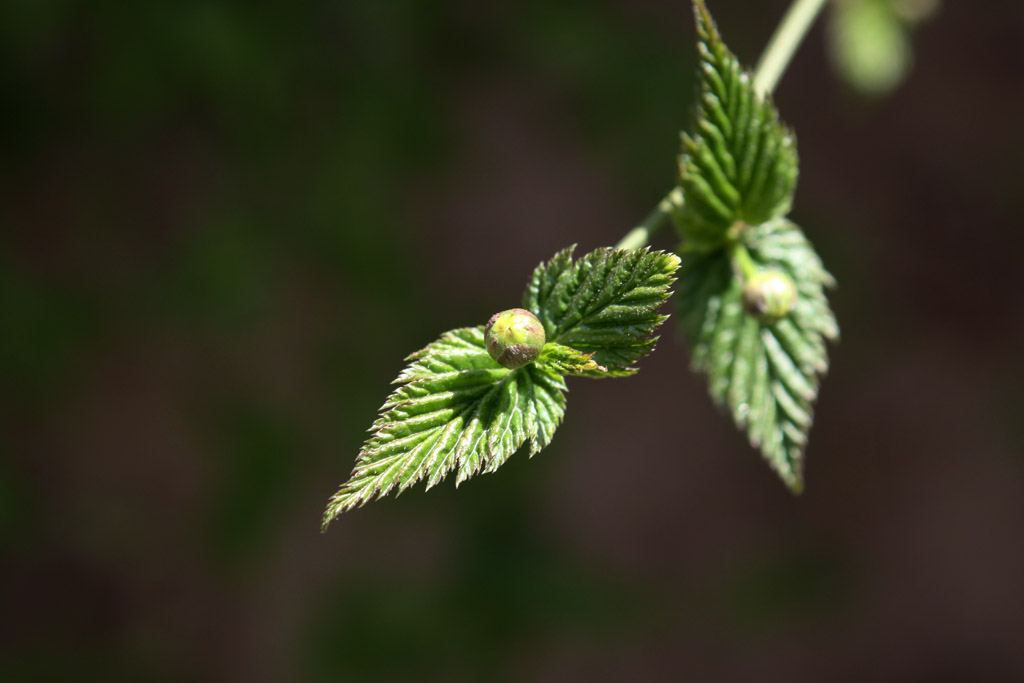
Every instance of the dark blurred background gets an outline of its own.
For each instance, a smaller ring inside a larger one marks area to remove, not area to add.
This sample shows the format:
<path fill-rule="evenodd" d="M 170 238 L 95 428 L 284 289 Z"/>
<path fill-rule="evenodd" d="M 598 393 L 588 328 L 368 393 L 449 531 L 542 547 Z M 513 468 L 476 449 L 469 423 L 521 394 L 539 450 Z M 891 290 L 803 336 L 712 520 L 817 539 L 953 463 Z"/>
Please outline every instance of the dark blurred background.
<path fill-rule="evenodd" d="M 694 62 L 692 18 L 685 0 L 611 0 L 258 2 L 7 0 L 0 5 L 0 454 L 0 679 L 7 681 L 556 681 L 571 680 L 1024 681 L 1024 363 L 1020 255 L 1024 240 L 1024 5 L 1019 0 L 949 1 L 913 34 L 914 64 L 907 80 L 881 98 L 860 95 L 830 66 L 827 24 L 816 26 L 776 94 L 783 117 L 798 130 L 803 171 L 794 213 L 841 284 L 833 299 L 844 333 L 822 393 L 808 454 L 807 493 L 795 499 L 709 402 L 704 380 L 689 373 L 685 344 L 672 325 L 637 378 L 612 382 L 572 381 L 568 415 L 552 447 L 531 460 L 519 453 L 495 475 L 375 502 L 318 533 L 322 508 L 347 473 L 404 356 L 450 328 L 481 323 L 494 311 L 516 305 L 533 265 L 572 242 L 586 250 L 615 243 L 671 187 L 679 131 L 690 119 Z M 753 63 L 788 3 L 714 0 L 711 7 L 731 47 Z"/>

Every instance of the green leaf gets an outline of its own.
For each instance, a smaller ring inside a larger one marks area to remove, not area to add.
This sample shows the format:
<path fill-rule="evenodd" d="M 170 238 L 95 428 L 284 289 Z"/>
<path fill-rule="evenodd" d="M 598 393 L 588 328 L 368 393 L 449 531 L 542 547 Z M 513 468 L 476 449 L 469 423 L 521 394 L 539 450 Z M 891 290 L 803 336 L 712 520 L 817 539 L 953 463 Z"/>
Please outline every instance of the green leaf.
<path fill-rule="evenodd" d="M 323 519 L 324 529 L 338 514 L 393 491 L 400 493 L 424 478 L 429 490 L 451 472 L 457 470 L 457 485 L 479 472 L 493 472 L 528 440 L 532 456 L 549 443 L 564 414 L 566 388 L 561 375 L 546 365 L 535 363 L 513 371 L 498 365 L 485 351 L 483 326 L 453 330 L 407 359 L 412 361 L 396 380 L 401 386 L 388 397 L 357 460 L 352 476 L 330 500 Z"/>
<path fill-rule="evenodd" d="M 742 68 L 735 55 L 726 47 L 703 1 L 695 0 L 694 9 L 697 23 L 700 86 L 695 134 L 682 136 L 683 150 L 680 160 L 680 185 L 685 199 L 673 214 L 678 229 L 691 248 L 707 250 L 719 246 L 724 242 L 731 227 L 737 224 L 757 225 L 785 215 L 790 208 L 798 174 L 798 164 L 794 135 L 780 122 L 778 113 L 770 97 L 758 91 L 750 73 Z"/>
<path fill-rule="evenodd" d="M 594 362 L 609 369 L 603 376 L 620 376 L 632 374 L 637 370 L 631 365 L 652 352 L 657 340 L 652 334 L 668 317 L 658 314 L 658 309 L 667 300 L 680 261 L 676 255 L 644 248 L 639 250 L 599 249 L 573 261 L 571 246 L 536 268 L 523 298 L 523 307 L 533 312 L 544 325 L 548 341 L 564 345 L 586 354 L 591 354 Z"/>
<path fill-rule="evenodd" d="M 541 365 L 561 375 L 576 375 L 607 376 L 608 370 L 593 361 L 593 354 L 585 354 L 572 348 L 555 343 L 547 343 L 544 347 L 540 356 L 536 362 Z"/>
<path fill-rule="evenodd" d="M 786 219 L 780 219 L 744 231 L 743 242 L 758 268 L 782 270 L 792 278 L 797 287 L 799 297 L 791 314 L 772 325 L 763 325 L 744 311 L 741 300 L 743 280 L 734 274 L 726 249 L 708 253 L 690 252 L 684 256 L 678 285 L 681 324 L 691 342 L 693 368 L 708 374 L 710 394 L 715 402 L 729 411 L 736 425 L 747 433 L 751 445 L 760 449 L 766 460 L 794 492 L 802 490 L 804 453 L 821 379 L 828 369 L 826 341 L 838 339 L 838 327 L 823 290 L 835 283 L 798 227 Z"/>

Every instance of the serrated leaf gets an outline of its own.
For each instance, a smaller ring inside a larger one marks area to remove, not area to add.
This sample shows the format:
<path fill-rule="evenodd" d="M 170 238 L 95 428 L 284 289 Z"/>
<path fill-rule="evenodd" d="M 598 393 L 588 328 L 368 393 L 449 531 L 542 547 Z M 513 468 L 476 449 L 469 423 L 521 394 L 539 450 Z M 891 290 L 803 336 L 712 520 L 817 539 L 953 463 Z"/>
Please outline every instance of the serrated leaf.
<path fill-rule="evenodd" d="M 523 307 L 533 312 L 544 325 L 548 341 L 568 346 L 582 353 L 591 354 L 594 362 L 609 369 L 603 376 L 621 376 L 636 372 L 632 365 L 652 351 L 657 340 L 652 334 L 668 318 L 657 311 L 668 297 L 680 259 L 676 255 L 644 248 L 639 250 L 599 249 L 573 261 L 572 246 L 536 268 L 523 298 Z"/>
<path fill-rule="evenodd" d="M 547 343 L 544 347 L 541 354 L 536 363 L 561 375 L 579 375 L 604 376 L 608 374 L 608 369 L 597 364 L 593 359 L 593 354 L 586 354 L 569 347 L 554 343 Z"/>
<path fill-rule="evenodd" d="M 536 363 L 513 371 L 500 366 L 487 354 L 482 326 L 453 330 L 407 359 L 412 361 L 395 381 L 401 385 L 388 397 L 371 429 L 371 435 L 359 455 L 351 477 L 330 500 L 323 519 L 324 528 L 341 513 L 390 492 L 400 493 L 419 481 L 426 480 L 428 490 L 453 471 L 457 471 L 456 485 L 478 473 L 494 471 L 528 440 L 532 456 L 549 443 L 564 414 L 566 389 L 562 376 L 548 365 Z"/>
<path fill-rule="evenodd" d="M 743 241 L 757 267 L 783 270 L 796 283 L 799 297 L 790 315 L 772 325 L 763 325 L 744 311 L 742 304 L 742 279 L 734 275 L 726 250 L 684 254 L 678 286 L 681 324 L 690 341 L 693 367 L 708 375 L 709 391 L 715 403 L 727 409 L 738 427 L 746 432 L 750 441 L 791 489 L 802 490 L 804 453 L 821 376 L 829 369 L 826 341 L 838 339 L 838 327 L 823 290 L 835 283 L 798 227 L 786 219 L 780 219 L 746 230 Z"/>
<path fill-rule="evenodd" d="M 679 231 L 691 248 L 707 250 L 721 245 L 735 224 L 757 225 L 785 215 L 790 208 L 798 174 L 798 164 L 794 136 L 781 122 L 771 98 L 757 89 L 754 80 L 724 43 L 703 1 L 694 0 L 698 39 L 700 89 L 694 135 L 682 135 L 683 151 L 680 160 L 680 183 L 684 200 L 672 215 Z"/>

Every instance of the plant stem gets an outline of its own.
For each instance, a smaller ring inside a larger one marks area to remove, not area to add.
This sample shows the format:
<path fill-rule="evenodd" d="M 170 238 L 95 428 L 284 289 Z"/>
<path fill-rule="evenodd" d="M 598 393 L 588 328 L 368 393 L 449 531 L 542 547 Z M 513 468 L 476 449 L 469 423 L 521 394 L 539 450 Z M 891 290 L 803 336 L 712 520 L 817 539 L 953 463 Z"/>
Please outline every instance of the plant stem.
<path fill-rule="evenodd" d="M 667 222 L 673 207 L 676 201 L 681 201 L 681 192 L 676 188 L 662 199 L 659 203 L 640 224 L 624 236 L 616 246 L 617 249 L 635 249 L 643 247 L 650 243 L 650 235 Z"/>
<path fill-rule="evenodd" d="M 756 265 L 746 248 L 741 242 L 732 242 L 728 248 L 730 260 L 733 264 L 734 268 L 738 269 L 744 280 L 749 280 L 755 276 L 758 270 Z"/>
<path fill-rule="evenodd" d="M 755 83 L 762 92 L 769 94 L 773 92 L 814 20 L 823 8 L 827 0 L 795 0 L 790 6 L 762 54 L 755 71 Z"/>
<path fill-rule="evenodd" d="M 755 85 L 764 93 L 769 94 L 773 92 L 810 27 L 828 0 L 794 0 L 770 39 L 759 61 L 754 74 Z M 615 247 L 621 249 L 637 249 L 649 244 L 652 234 L 666 223 L 673 207 L 682 205 L 682 194 L 677 186 L 664 197 L 642 223 L 626 234 Z"/>

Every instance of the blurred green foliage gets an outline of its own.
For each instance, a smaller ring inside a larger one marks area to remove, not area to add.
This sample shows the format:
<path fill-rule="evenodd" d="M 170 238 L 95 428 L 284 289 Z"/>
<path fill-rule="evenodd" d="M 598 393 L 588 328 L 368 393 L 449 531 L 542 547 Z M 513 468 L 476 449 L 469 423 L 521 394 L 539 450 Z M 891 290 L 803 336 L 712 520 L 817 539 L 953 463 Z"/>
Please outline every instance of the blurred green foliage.
<path fill-rule="evenodd" d="M 939 6 L 939 0 L 837 0 L 829 17 L 830 31 L 829 47 L 832 60 L 838 74 L 856 91 L 867 96 L 883 96 L 898 86 L 907 76 L 913 65 L 912 33 L 916 26 L 934 14 Z"/>

